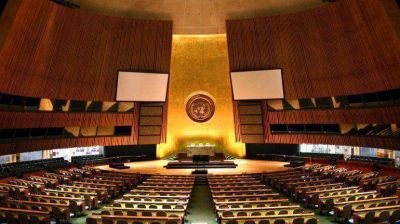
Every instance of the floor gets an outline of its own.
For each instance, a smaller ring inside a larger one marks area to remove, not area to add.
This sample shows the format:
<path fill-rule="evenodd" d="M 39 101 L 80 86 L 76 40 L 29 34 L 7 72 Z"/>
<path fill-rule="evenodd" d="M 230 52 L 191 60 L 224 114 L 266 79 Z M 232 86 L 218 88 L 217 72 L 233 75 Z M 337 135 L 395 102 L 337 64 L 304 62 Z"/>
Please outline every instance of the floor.
<path fill-rule="evenodd" d="M 217 224 L 215 211 L 211 196 L 211 194 L 207 185 L 195 185 L 193 191 L 191 199 L 185 220 L 185 224 L 203 223 L 212 224 Z"/>
<path fill-rule="evenodd" d="M 220 169 L 208 169 L 208 174 L 231 174 L 254 173 L 272 172 L 276 171 L 287 170 L 287 169 L 284 165 L 288 163 L 283 162 L 273 161 L 257 160 L 235 159 L 234 162 L 238 165 L 236 168 Z M 118 170 L 110 168 L 106 165 L 102 166 L 97 166 L 97 168 L 108 170 L 112 170 L 120 172 L 131 173 L 135 173 L 137 172 L 145 174 L 152 174 L 175 175 L 189 175 L 194 169 L 165 169 L 164 166 L 170 161 L 166 160 L 154 160 L 152 161 L 145 161 L 139 162 L 125 163 L 125 165 L 130 166 L 130 169 L 122 170 Z"/>

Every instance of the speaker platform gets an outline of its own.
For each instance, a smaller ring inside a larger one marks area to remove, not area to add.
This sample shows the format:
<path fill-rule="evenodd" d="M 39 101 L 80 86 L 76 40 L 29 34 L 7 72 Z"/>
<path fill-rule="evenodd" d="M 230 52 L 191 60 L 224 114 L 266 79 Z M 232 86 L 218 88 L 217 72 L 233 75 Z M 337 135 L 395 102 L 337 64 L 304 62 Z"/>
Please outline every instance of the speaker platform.
<path fill-rule="evenodd" d="M 170 169 L 198 169 L 217 168 L 235 168 L 238 166 L 232 161 L 215 161 L 203 162 L 183 161 L 172 161 L 174 162 L 169 162 L 165 167 L 165 168 Z"/>
<path fill-rule="evenodd" d="M 110 163 L 109 166 L 110 168 L 119 169 L 129 169 L 130 167 L 131 166 L 126 166 L 124 165 L 126 164 L 117 162 L 115 163 Z"/>

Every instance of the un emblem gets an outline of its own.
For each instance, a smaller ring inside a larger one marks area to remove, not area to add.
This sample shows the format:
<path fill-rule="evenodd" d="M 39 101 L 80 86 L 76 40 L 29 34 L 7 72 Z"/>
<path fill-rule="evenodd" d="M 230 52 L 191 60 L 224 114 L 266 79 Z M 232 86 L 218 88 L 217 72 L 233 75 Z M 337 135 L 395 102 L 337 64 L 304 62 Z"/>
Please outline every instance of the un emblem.
<path fill-rule="evenodd" d="M 189 118 L 196 122 L 202 123 L 207 121 L 211 119 L 214 114 L 215 110 L 215 105 L 213 101 L 209 96 L 202 94 L 198 94 L 193 96 L 187 101 L 186 106 L 186 111 Z"/>

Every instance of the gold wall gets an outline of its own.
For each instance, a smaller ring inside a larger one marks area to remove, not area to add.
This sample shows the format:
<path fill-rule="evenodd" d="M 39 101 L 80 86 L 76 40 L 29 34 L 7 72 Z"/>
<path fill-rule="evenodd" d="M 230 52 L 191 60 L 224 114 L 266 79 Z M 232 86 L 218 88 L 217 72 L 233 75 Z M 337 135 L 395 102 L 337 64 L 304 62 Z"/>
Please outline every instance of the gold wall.
<path fill-rule="evenodd" d="M 245 155 L 245 148 L 244 144 L 235 142 L 234 118 L 232 100 L 232 93 L 229 72 L 226 35 L 174 35 L 173 40 L 172 48 L 171 69 L 169 81 L 168 104 L 167 131 L 167 138 L 166 142 L 157 146 L 157 157 L 162 158 L 176 153 L 183 149 L 187 144 L 194 143 L 207 143 L 217 144 L 217 151 L 223 151 L 231 155 L 242 157 Z M 191 120 L 186 114 L 185 103 L 188 97 L 196 93 L 206 93 L 213 98 L 215 105 L 215 114 L 210 120 L 204 123 L 197 123 Z"/>

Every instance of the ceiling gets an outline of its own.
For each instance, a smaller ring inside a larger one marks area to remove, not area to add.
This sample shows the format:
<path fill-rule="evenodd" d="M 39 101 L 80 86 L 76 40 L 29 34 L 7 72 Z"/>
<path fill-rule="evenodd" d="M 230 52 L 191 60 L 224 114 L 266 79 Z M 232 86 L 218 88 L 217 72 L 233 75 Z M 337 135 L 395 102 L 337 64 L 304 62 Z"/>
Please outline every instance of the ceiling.
<path fill-rule="evenodd" d="M 150 19 L 173 20 L 174 26 L 174 34 L 210 34 L 225 33 L 225 20 L 230 19 L 249 18 L 254 17 L 296 12 L 318 7 L 322 4 L 322 0 L 70 0 L 73 2 L 80 5 L 82 10 L 114 16 L 125 16 L 142 19 Z"/>

